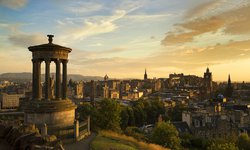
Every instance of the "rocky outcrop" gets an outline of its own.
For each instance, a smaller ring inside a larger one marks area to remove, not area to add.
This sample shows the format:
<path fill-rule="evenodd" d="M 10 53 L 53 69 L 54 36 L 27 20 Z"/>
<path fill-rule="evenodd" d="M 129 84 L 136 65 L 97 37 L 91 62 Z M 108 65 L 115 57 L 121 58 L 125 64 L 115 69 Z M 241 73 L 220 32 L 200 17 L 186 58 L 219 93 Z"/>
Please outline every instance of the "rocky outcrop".
<path fill-rule="evenodd" d="M 0 141 L 4 141 L 4 143 L 8 144 L 9 148 L 10 146 L 12 150 L 29 150 L 27 149 L 33 150 L 52 149 L 61 150 L 63 149 L 62 144 L 62 142 L 55 137 L 57 136 L 51 135 L 41 136 L 37 128 L 33 125 L 23 125 L 16 127 L 0 124 Z M 0 144 L 0 148 L 1 150 L 1 146 Z"/>

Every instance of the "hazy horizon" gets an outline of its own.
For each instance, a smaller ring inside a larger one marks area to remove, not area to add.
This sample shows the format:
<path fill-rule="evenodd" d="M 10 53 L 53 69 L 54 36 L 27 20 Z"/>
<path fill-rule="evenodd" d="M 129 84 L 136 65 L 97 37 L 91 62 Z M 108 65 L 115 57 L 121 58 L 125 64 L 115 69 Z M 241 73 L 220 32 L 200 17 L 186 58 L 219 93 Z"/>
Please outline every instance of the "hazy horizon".
<path fill-rule="evenodd" d="M 103 76 L 107 73 L 110 78 L 134 78 L 143 79 L 144 69 L 147 68 L 149 78 L 157 77 L 155 78 L 167 77 L 171 73 L 183 73 L 186 75 L 196 75 L 202 77 L 208 65 L 213 75 L 213 81 L 227 81 L 229 73 L 233 82 L 250 81 L 250 72 L 247 68 L 250 64 L 250 1 L 246 0 L 206 0 L 202 1 L 196 0 L 178 1 L 166 0 L 136 0 L 116 1 L 100 0 L 88 1 L 74 0 L 70 1 L 62 0 L 46 0 L 42 1 L 24 0 L 15 1 L 11 0 L 7 1 L 0 1 L 0 64 L 1 72 L 32 72 L 31 53 L 27 50 L 28 46 L 48 43 L 46 35 L 51 34 L 55 35 L 53 43 L 72 48 L 69 59 L 68 74 L 80 74 L 86 76 Z M 44 74 L 44 63 L 42 67 Z"/>
<path fill-rule="evenodd" d="M 125 80 L 129 80 L 133 79 L 137 80 L 137 79 L 139 80 L 143 80 L 143 77 L 137 78 L 129 77 L 123 78 L 119 78 L 109 77 L 109 79 L 113 80 L 111 79 Z M 88 75 L 80 74 L 76 74 L 72 73 L 74 74 L 69 73 L 68 75 L 79 75 L 87 77 L 89 76 L 90 77 L 102 77 L 102 78 L 105 76 L 97 75 Z M 244 82 L 246 83 L 250 83 L 250 81 L 245 80 L 239 81 L 231 80 L 232 83 L 240 83 Z M 28 73 L 32 74 L 32 72 L 5 72 L 1 73 L 0 71 L 0 75 L 4 74 L 13 73 Z M 224 80 L 214 80 L 212 81 L 220 83 L 224 82 L 227 82 L 228 80 L 228 78 Z M 150 79 L 157 78 L 155 79 L 162 78 L 169 78 L 169 75 L 162 77 L 147 77 Z M 203 76 L 199 76 L 194 74 L 183 74 L 186 75 L 193 75 L 203 78 Z M 55 72 L 51 72 L 51 74 L 55 74 Z M 45 75 L 44 73 L 41 75 Z M 181 73 L 177 73 L 175 74 L 179 74 Z"/>

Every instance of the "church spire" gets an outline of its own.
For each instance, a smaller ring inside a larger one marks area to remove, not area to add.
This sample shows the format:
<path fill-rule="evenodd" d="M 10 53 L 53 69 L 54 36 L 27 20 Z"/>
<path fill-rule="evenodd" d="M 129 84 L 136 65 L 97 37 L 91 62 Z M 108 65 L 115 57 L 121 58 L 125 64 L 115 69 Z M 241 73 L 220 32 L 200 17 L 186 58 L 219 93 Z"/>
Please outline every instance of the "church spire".
<path fill-rule="evenodd" d="M 228 84 L 232 84 L 231 83 L 230 73 L 228 76 Z"/>
<path fill-rule="evenodd" d="M 232 97 L 233 95 L 233 87 L 231 83 L 231 78 L 229 73 L 228 77 L 228 81 L 226 89 L 225 94 L 227 97 Z"/>
<path fill-rule="evenodd" d="M 147 72 L 145 67 L 145 69 L 144 80 L 147 80 Z"/>

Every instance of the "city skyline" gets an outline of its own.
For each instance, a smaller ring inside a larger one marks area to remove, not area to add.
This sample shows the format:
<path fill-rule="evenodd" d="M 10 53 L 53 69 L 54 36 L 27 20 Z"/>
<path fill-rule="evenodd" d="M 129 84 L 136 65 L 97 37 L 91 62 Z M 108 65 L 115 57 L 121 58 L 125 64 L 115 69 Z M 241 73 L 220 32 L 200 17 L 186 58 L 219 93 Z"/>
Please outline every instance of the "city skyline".
<path fill-rule="evenodd" d="M 144 70 L 146 67 L 149 78 L 157 78 L 166 77 L 172 73 L 181 73 L 202 76 L 208 65 L 213 75 L 213 80 L 218 81 L 226 81 L 229 73 L 234 81 L 250 81 L 250 73 L 246 68 L 250 63 L 250 14 L 250 3 L 246 0 L 235 1 L 231 0 L 203 1 L 192 0 L 186 1 L 155 0 L 119 1 L 82 1 L 78 0 L 70 1 L 63 0 L 43 1 L 22 0 L 18 1 L 11 0 L 9 1 L 0 1 L 0 47 L 1 69 L 0 73 L 11 72 L 31 72 L 30 54 L 27 48 L 34 45 L 47 43 L 46 34 L 55 34 L 54 43 L 71 47 L 73 51 L 70 57 L 69 70 L 69 74 L 77 74 L 99 76 L 103 76 L 106 74 L 112 78 L 143 78 Z M 55 67 L 52 67 L 52 71 L 55 72 Z M 44 73 L 44 65 L 42 73 Z"/>

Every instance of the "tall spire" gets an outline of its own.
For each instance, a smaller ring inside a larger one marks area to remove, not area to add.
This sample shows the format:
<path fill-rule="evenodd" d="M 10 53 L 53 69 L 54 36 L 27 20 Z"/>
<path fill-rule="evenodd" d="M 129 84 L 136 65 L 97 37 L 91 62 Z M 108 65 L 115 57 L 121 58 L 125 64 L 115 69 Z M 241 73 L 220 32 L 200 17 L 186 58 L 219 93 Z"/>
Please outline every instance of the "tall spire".
<path fill-rule="evenodd" d="M 228 84 L 232 84 L 231 83 L 230 73 L 228 76 Z"/>
<path fill-rule="evenodd" d="M 209 72 L 209 68 L 207 66 L 206 72 L 208 73 Z"/>
<path fill-rule="evenodd" d="M 232 97 L 233 95 L 233 87 L 231 83 L 231 78 L 229 73 L 228 78 L 228 82 L 227 87 L 225 93 L 226 96 L 228 97 Z"/>
<path fill-rule="evenodd" d="M 144 80 L 147 80 L 147 76 L 146 67 L 145 69 Z"/>

